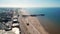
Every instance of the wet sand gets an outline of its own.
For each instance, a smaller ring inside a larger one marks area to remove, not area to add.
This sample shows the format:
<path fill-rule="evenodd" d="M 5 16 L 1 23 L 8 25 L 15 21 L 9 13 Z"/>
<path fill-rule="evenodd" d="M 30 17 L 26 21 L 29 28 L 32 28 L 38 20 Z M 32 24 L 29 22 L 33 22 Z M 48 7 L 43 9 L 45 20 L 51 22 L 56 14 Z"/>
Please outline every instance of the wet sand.
<path fill-rule="evenodd" d="M 54 22 L 49 20 L 50 19 L 44 18 L 39 18 L 39 20 L 45 29 L 47 31 L 51 34 L 60 34 L 60 29 Z"/>

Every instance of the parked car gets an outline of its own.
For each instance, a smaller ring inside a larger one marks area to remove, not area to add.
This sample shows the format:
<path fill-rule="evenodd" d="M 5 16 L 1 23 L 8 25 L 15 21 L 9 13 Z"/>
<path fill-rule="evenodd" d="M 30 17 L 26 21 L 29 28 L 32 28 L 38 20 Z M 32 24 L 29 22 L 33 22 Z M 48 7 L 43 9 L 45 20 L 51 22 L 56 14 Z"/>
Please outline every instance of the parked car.
<path fill-rule="evenodd" d="M 12 22 L 9 22 L 5 23 L 6 28 L 5 26 L 5 31 L 13 30 L 12 29 Z"/>
<path fill-rule="evenodd" d="M 12 26 L 15 27 L 15 26 L 19 26 L 19 23 L 17 18 L 14 18 L 12 22 Z"/>

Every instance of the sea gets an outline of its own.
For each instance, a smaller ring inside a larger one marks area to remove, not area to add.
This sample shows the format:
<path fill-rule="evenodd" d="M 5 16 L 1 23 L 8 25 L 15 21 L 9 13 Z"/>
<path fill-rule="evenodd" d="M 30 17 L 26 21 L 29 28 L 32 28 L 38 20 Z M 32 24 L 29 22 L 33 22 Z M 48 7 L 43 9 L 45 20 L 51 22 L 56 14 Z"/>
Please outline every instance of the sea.
<path fill-rule="evenodd" d="M 39 14 L 45 14 L 45 16 L 36 16 L 37 19 L 38 17 L 38 19 L 47 32 L 49 32 L 49 34 L 60 34 L 60 7 L 52 7 L 48 8 L 26 8 L 24 9 L 28 11 L 27 12 L 33 15 L 36 14 L 34 15 Z"/>

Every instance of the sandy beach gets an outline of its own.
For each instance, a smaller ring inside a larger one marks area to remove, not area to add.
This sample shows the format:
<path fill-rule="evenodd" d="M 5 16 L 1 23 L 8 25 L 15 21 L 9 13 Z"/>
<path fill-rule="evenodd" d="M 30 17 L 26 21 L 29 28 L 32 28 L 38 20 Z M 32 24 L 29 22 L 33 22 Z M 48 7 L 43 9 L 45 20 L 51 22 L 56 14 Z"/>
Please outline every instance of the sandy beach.
<path fill-rule="evenodd" d="M 40 24 L 39 20 L 36 17 L 29 16 L 29 17 L 22 17 L 22 20 L 20 20 L 20 24 L 22 24 L 20 27 L 22 27 L 22 29 L 26 29 L 24 30 L 25 34 L 50 34 L 44 29 L 44 27 Z M 29 15 L 29 13 L 24 10 L 21 10 L 21 12 L 20 12 L 21 15 Z M 28 23 L 29 25 L 27 25 Z M 22 26 L 24 26 L 22 27 Z M 24 27 L 24 28 L 23 28 Z"/>

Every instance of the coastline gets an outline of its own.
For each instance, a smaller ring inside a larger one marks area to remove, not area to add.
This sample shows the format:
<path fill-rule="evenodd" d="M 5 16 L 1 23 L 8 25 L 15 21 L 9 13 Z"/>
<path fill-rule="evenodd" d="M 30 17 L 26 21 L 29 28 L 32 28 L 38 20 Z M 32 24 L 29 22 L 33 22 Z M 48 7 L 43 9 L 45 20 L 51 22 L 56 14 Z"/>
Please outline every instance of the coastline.
<path fill-rule="evenodd" d="M 25 24 L 28 30 L 31 34 L 49 34 L 40 23 L 38 19 L 36 17 L 32 17 L 30 16 L 26 18 L 22 18 L 24 19 L 22 20 L 24 24 Z M 21 12 L 22 15 L 26 15 L 29 14 L 29 13 L 23 10 Z M 29 26 L 26 25 L 26 23 L 29 23 Z M 26 21 L 27 20 L 29 21 Z"/>

